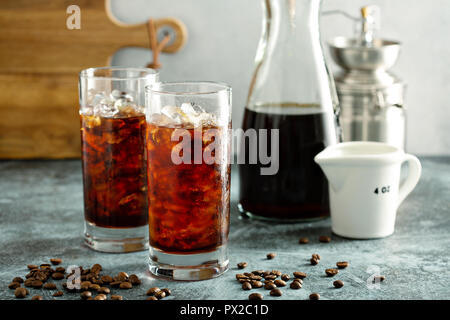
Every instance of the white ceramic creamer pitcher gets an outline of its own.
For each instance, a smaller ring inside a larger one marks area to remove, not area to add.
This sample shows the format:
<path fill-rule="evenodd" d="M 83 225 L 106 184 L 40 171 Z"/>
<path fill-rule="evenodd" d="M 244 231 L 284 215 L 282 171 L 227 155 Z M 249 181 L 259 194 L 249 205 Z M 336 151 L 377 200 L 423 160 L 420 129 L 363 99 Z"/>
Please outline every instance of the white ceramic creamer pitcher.
<path fill-rule="evenodd" d="M 375 142 L 347 142 L 328 147 L 316 156 L 315 160 L 323 170 L 329 182 L 332 230 L 335 234 L 345 237 L 361 239 L 379 238 L 391 235 L 394 231 L 397 208 L 418 183 L 421 173 L 421 164 L 415 156 L 405 153 L 400 149 L 387 144 Z M 409 171 L 407 176 L 400 186 L 400 180 L 401 166 L 406 160 L 409 164 Z"/>

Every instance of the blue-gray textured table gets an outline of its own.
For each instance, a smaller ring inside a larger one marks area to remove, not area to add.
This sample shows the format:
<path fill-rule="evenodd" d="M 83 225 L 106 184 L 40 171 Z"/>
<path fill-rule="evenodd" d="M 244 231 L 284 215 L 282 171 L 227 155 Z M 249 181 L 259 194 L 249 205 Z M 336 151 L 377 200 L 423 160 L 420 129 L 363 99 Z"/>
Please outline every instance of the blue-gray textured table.
<path fill-rule="evenodd" d="M 232 180 L 232 216 L 229 242 L 230 270 L 218 279 L 196 282 L 170 282 L 151 278 L 146 270 L 147 253 L 111 254 L 94 252 L 82 245 L 83 218 L 81 170 L 80 161 L 0 161 L 0 299 L 14 299 L 13 291 L 7 288 L 8 283 L 17 275 L 23 276 L 27 273 L 26 265 L 32 263 L 38 264 L 46 262 L 52 257 L 62 257 L 64 266 L 70 264 L 88 266 L 100 262 L 108 274 L 116 274 L 120 271 L 139 274 L 144 282 L 139 288 L 124 292 L 117 289 L 126 299 L 146 299 L 145 292 L 151 286 L 170 287 L 174 294 L 166 299 L 247 299 L 250 291 L 243 291 L 235 280 L 236 264 L 241 261 L 247 261 L 249 265 L 246 270 L 262 269 L 267 270 L 278 269 L 284 272 L 303 271 L 309 274 L 301 290 L 283 289 L 284 295 L 280 298 L 270 297 L 264 289 L 254 289 L 264 294 L 265 299 L 307 299 L 311 292 L 319 292 L 323 299 L 450 299 L 450 157 L 435 158 L 422 158 L 423 175 L 417 187 L 399 209 L 395 235 L 384 239 L 357 241 L 332 236 L 332 242 L 327 244 L 317 242 L 320 235 L 330 235 L 330 220 L 304 224 L 285 224 L 277 225 L 240 219 L 236 206 L 237 176 L 234 169 Z M 325 277 L 324 269 L 334 267 L 336 261 L 350 261 L 350 266 L 333 278 Z M 373 273 L 382 273 L 387 279 L 379 285 L 374 285 L 368 280 Z M 319 253 L 322 258 L 318 266 L 311 266 L 308 261 L 312 253 Z M 332 282 L 336 279 L 342 279 L 346 284 L 341 290 L 333 289 Z M 50 300 L 52 292 L 32 289 L 30 297 L 38 293 Z M 309 237 L 310 243 L 306 245 L 298 245 L 298 238 Z M 79 299 L 79 294 L 65 294 L 61 299 Z M 267 252 L 277 252 L 275 260 L 266 260 Z"/>

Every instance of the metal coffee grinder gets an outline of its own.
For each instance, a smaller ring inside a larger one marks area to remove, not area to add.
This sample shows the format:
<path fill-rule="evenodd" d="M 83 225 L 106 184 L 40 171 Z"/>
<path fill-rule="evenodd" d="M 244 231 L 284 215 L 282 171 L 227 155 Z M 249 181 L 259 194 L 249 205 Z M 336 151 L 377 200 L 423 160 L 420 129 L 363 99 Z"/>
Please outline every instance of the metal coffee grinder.
<path fill-rule="evenodd" d="M 405 84 L 396 76 L 388 71 L 396 63 L 400 50 L 400 42 L 374 38 L 374 32 L 377 27 L 377 14 L 380 10 L 375 6 L 369 6 L 361 9 L 361 18 L 353 18 L 359 22 L 358 35 L 354 38 L 338 37 L 329 42 L 329 46 L 333 60 L 344 70 L 334 75 L 340 106 L 340 122 L 342 129 L 343 141 L 376 141 L 388 143 L 401 148 L 405 148 L 405 117 L 404 98 Z"/>

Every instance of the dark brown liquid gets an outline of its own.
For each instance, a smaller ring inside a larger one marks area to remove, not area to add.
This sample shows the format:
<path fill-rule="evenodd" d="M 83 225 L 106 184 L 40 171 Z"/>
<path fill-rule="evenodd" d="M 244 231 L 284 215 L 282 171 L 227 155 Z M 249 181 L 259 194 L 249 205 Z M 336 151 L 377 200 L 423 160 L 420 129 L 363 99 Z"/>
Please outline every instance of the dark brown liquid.
<path fill-rule="evenodd" d="M 334 136 L 335 132 L 332 120 L 323 113 L 313 113 L 293 115 L 261 113 L 246 109 L 245 111 L 243 129 L 279 129 L 279 172 L 275 175 L 261 175 L 260 168 L 269 165 L 249 164 L 248 158 L 249 150 L 249 141 L 245 140 L 244 146 L 246 158 L 245 164 L 239 165 L 240 177 L 240 210 L 261 217 L 284 220 L 309 220 L 329 216 L 328 184 L 326 178 L 318 165 L 314 161 L 314 157 L 327 146 L 335 141 Z M 270 151 L 270 134 L 268 134 L 269 147 Z"/>
<path fill-rule="evenodd" d="M 96 226 L 108 228 L 126 228 L 137 227 L 146 225 L 148 220 L 147 209 L 146 176 L 145 137 L 145 116 L 141 115 L 124 118 L 107 118 L 88 115 L 81 115 L 81 133 L 85 216 L 86 220 Z"/>

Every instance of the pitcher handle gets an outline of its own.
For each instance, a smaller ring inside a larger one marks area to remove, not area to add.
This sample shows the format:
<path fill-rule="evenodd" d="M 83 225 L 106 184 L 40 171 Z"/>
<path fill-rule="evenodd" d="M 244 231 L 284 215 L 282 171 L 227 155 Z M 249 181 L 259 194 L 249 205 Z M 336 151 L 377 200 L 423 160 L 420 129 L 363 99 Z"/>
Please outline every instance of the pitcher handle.
<path fill-rule="evenodd" d="M 399 206 L 414 188 L 417 184 L 419 180 L 421 175 L 422 167 L 420 162 L 418 158 L 410 154 L 406 154 L 402 162 L 408 161 L 409 166 L 408 171 L 408 175 L 405 181 L 401 185 L 399 189 L 398 204 L 397 206 Z"/>

